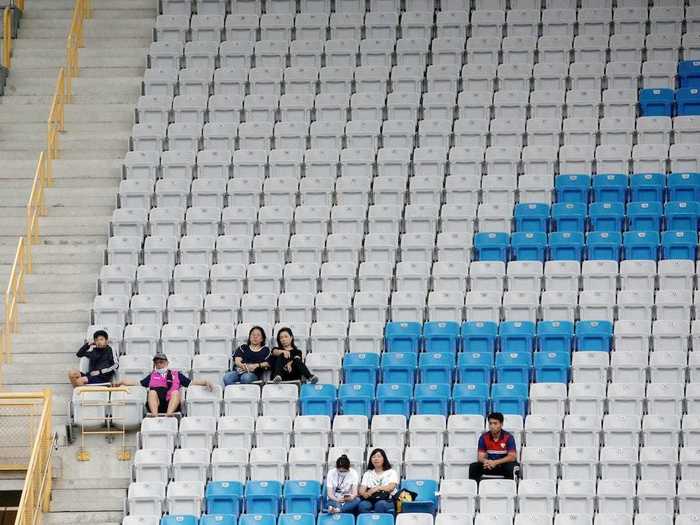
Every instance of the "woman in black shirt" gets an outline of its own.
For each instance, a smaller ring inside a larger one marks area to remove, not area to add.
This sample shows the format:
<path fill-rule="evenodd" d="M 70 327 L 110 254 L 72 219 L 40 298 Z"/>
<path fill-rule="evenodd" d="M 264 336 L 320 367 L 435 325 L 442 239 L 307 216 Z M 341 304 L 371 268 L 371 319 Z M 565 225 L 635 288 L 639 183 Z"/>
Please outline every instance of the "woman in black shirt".
<path fill-rule="evenodd" d="M 233 355 L 233 359 L 234 363 L 232 371 L 226 373 L 223 379 L 224 385 L 229 385 L 237 383 L 247 384 L 262 380 L 264 372 L 271 369 L 273 357 L 269 347 L 266 346 L 266 335 L 261 326 L 255 326 L 250 329 L 247 343 L 242 345 L 236 349 Z"/>
<path fill-rule="evenodd" d="M 273 382 L 278 383 L 285 381 L 296 381 L 309 382 L 315 385 L 318 381 L 318 377 L 312 374 L 303 361 L 303 354 L 295 345 L 292 331 L 289 328 L 285 327 L 278 331 L 277 338 L 277 346 L 272 350 L 273 360 Z"/>

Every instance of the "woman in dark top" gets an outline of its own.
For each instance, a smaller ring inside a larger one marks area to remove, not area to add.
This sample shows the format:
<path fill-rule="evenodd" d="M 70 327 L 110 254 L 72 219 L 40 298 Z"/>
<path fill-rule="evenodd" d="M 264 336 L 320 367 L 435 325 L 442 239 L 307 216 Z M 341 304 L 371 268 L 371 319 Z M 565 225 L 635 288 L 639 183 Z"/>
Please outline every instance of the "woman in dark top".
<path fill-rule="evenodd" d="M 279 330 L 277 336 L 277 346 L 272 350 L 273 360 L 273 370 L 272 374 L 274 383 L 279 383 L 283 381 L 296 381 L 309 382 L 313 384 L 318 383 L 318 377 L 312 374 L 303 361 L 303 354 L 295 345 L 292 331 L 286 327 Z"/>
<path fill-rule="evenodd" d="M 223 379 L 224 385 L 229 385 L 237 383 L 247 384 L 262 380 L 264 372 L 272 368 L 272 352 L 266 345 L 266 335 L 261 326 L 255 326 L 250 329 L 247 343 L 242 345 L 236 349 L 233 355 L 234 364 L 232 371 L 226 373 Z"/>

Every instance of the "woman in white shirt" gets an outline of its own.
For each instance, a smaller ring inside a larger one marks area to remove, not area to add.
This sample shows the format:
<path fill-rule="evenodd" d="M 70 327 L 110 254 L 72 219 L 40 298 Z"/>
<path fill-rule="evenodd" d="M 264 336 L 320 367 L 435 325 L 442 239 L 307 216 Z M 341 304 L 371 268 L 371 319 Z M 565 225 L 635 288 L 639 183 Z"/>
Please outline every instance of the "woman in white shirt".
<path fill-rule="evenodd" d="M 379 448 L 373 450 L 369 457 L 369 461 L 366 472 L 364 473 L 360 484 L 359 493 L 362 500 L 359 504 L 358 509 L 359 513 L 394 513 L 394 507 L 393 497 L 397 491 L 399 480 L 397 472 L 393 470 L 384 450 Z"/>
<path fill-rule="evenodd" d="M 332 514 L 335 513 L 350 513 L 354 514 L 360 501 L 358 494 L 359 477 L 357 472 L 351 468 L 349 459 L 346 455 L 342 455 L 336 459 L 336 467 L 328 472 L 326 482 L 328 505 L 328 512 Z"/>

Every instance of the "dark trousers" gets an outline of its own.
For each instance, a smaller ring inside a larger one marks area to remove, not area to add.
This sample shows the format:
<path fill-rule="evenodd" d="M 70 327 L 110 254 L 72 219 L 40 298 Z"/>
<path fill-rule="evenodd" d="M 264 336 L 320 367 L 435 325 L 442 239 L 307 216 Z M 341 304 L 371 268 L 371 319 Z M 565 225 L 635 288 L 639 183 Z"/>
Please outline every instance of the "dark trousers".
<path fill-rule="evenodd" d="M 290 359 L 286 359 L 282 356 L 277 356 L 274 360 L 272 374 L 272 378 L 279 376 L 281 377 L 283 381 L 294 381 L 303 379 L 309 379 L 312 375 L 302 359 L 296 358 Z M 291 371 L 287 370 L 286 365 L 291 361 Z"/>
<path fill-rule="evenodd" d="M 479 462 L 474 462 L 470 464 L 469 471 L 469 478 L 479 483 L 484 475 L 493 476 L 501 476 L 505 479 L 514 479 L 519 470 L 519 466 L 517 462 L 511 462 L 498 465 L 494 468 L 489 470 L 485 469 L 483 464 Z"/>

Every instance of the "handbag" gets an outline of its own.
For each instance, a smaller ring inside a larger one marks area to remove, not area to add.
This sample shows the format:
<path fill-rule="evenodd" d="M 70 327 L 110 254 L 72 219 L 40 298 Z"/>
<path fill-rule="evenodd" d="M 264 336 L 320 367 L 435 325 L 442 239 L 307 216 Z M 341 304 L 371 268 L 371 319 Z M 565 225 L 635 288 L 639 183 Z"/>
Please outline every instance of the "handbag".
<path fill-rule="evenodd" d="M 368 501 L 369 501 L 374 504 L 378 501 L 383 500 L 392 500 L 392 497 L 390 492 L 384 491 L 378 491 L 373 494 L 368 498 L 364 498 Z"/>

